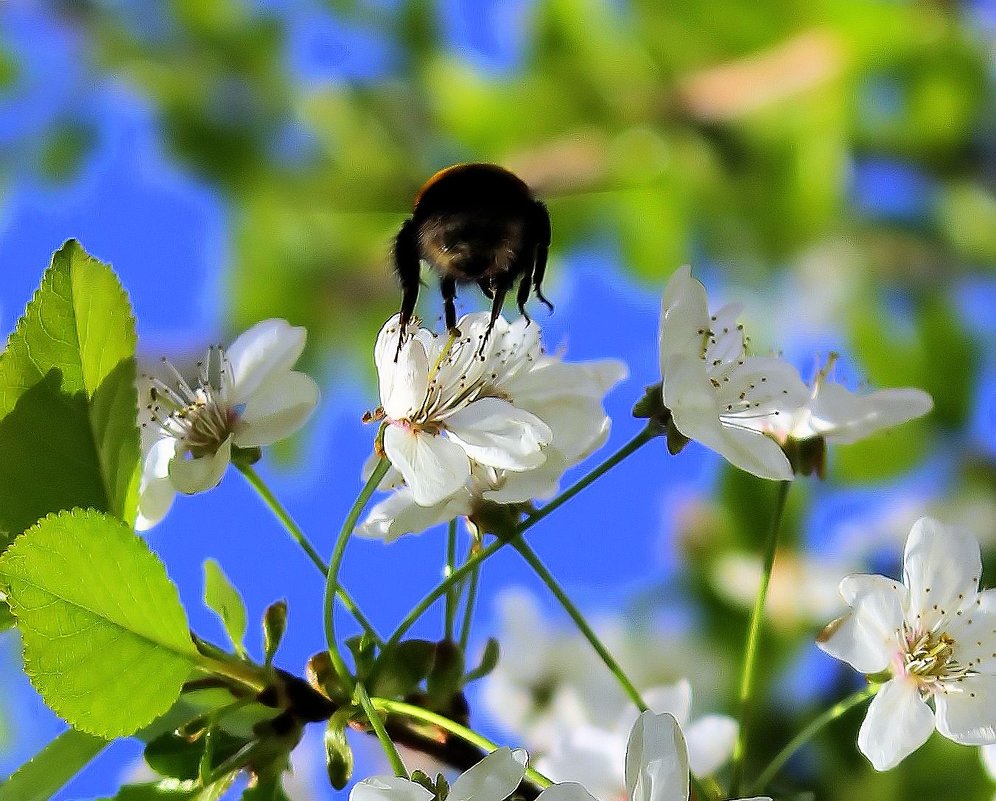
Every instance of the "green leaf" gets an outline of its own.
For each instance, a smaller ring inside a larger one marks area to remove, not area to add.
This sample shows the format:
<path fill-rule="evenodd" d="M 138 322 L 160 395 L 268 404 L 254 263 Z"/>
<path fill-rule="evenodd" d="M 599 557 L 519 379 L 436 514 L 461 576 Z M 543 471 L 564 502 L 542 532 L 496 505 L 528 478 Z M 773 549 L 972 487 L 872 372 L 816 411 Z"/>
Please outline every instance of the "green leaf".
<path fill-rule="evenodd" d="M 77 507 L 96 508 L 133 523 L 136 511 L 139 452 L 135 359 L 136 334 L 129 302 L 112 269 L 87 255 L 76 241 L 70 240 L 58 251 L 0 357 L 0 483 L 0 530 L 9 539 L 49 513 Z"/>
<path fill-rule="evenodd" d="M 353 753 L 345 734 L 349 721 L 350 709 L 340 709 L 329 719 L 324 736 L 327 772 L 331 785 L 338 790 L 343 789 L 349 782 L 353 772 L 354 764 Z"/>
<path fill-rule="evenodd" d="M 286 600 L 279 600 L 266 608 L 263 619 L 263 638 L 265 662 L 266 666 L 270 666 L 280 645 L 286 628 L 288 608 Z"/>
<path fill-rule="evenodd" d="M 466 674 L 464 678 L 464 685 L 489 675 L 494 670 L 498 663 L 500 656 L 500 649 L 499 642 L 494 638 L 489 638 L 487 642 L 480 662 L 478 666 Z"/>
<path fill-rule="evenodd" d="M 130 735 L 168 710 L 200 657 L 192 643 L 184 610 L 162 564 L 126 523 L 92 510 L 77 510 L 50 515 L 19 537 L 0 559 L 0 580 L 23 637 L 25 671 L 36 689 L 53 710 L 77 729 L 108 738 Z"/>
<path fill-rule="evenodd" d="M 360 635 L 355 635 L 346 639 L 345 644 L 352 654 L 354 659 L 357 678 L 363 680 L 368 676 L 373 668 L 376 657 L 376 643 L 367 631 Z"/>
<path fill-rule="evenodd" d="M 204 562 L 205 585 L 204 590 L 204 602 L 221 620 L 228 636 L 238 654 L 244 657 L 246 653 L 244 639 L 247 629 L 247 612 L 239 591 L 234 587 L 215 559 L 209 559 Z"/>
<path fill-rule="evenodd" d="M 279 777 L 271 777 L 258 781 L 243 792 L 242 801 L 290 801 L 282 786 L 282 779 Z"/>
<path fill-rule="evenodd" d="M 144 753 L 145 762 L 155 771 L 161 775 L 182 780 L 194 780 L 198 778 L 200 765 L 206 750 L 205 736 L 193 742 L 170 731 L 147 743 Z M 249 741 L 245 738 L 237 737 L 217 728 L 211 731 L 212 743 L 212 766 L 216 766 L 239 751 Z"/>
<path fill-rule="evenodd" d="M 194 781 L 178 781 L 174 779 L 168 779 L 158 782 L 124 786 L 112 797 L 103 798 L 97 801 L 218 801 L 229 788 L 239 772 L 233 772 L 205 787 Z"/>
<path fill-rule="evenodd" d="M 442 640 L 436 644 L 434 658 L 426 683 L 428 694 L 433 704 L 437 706 L 445 706 L 454 695 L 459 692 L 463 684 L 465 661 L 464 655 L 458 644 L 448 640 Z"/>
<path fill-rule="evenodd" d="M 15 621 L 6 602 L 0 602 L 0 632 L 5 631 L 11 628 L 15 625 Z"/>
<path fill-rule="evenodd" d="M 402 697 L 412 692 L 429 673 L 432 667 L 435 656 L 436 644 L 430 641 L 413 639 L 401 642 L 381 655 L 378 664 L 378 669 L 371 688 L 371 694 L 387 698 Z"/>
<path fill-rule="evenodd" d="M 0 788 L 0 801 L 46 801 L 63 787 L 108 745 L 107 740 L 70 728 L 50 742 L 37 754 L 17 770 Z"/>

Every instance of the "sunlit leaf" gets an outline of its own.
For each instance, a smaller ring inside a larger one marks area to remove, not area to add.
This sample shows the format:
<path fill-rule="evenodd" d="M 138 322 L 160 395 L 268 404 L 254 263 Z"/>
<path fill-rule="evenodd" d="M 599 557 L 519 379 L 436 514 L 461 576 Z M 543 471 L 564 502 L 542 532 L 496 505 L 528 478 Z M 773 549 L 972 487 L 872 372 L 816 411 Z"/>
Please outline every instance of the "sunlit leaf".
<path fill-rule="evenodd" d="M 190 638 L 186 617 L 175 588 L 158 559 L 124 522 L 94 511 L 75 510 L 48 516 L 18 538 L 0 559 L 0 579 L 23 638 L 25 671 L 50 708 L 80 730 L 107 738 L 130 735 L 170 709 L 199 657 Z"/>
<path fill-rule="evenodd" d="M 68 729 L 50 742 L 31 759 L 15 771 L 0 787 L 0 801 L 47 801 L 66 784 L 107 746 L 107 740 L 73 729 Z"/>
<path fill-rule="evenodd" d="M 12 537 L 48 513 L 80 506 L 106 511 L 132 522 L 136 506 L 136 469 L 139 459 L 134 355 L 136 338 L 129 302 L 112 269 L 86 254 L 78 243 L 71 239 L 57 253 L 0 358 L 0 477 L 0 529 Z"/>
<path fill-rule="evenodd" d="M 247 614 L 245 605 L 239 592 L 230 581 L 216 560 L 210 558 L 204 562 L 204 600 L 207 606 L 218 615 L 233 646 L 240 655 L 245 655 L 244 639 L 247 629 Z"/>

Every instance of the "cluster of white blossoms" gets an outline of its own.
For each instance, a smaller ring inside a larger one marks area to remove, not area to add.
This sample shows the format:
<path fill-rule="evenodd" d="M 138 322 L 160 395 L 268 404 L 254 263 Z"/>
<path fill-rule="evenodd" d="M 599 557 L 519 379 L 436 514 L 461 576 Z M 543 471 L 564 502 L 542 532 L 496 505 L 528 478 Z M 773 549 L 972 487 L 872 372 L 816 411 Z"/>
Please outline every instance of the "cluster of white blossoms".
<path fill-rule="evenodd" d="M 136 528 L 143 531 L 157 524 L 168 512 L 177 492 L 192 494 L 209 490 L 220 482 L 232 458 L 233 448 L 249 449 L 269 445 L 288 436 L 302 427 L 316 407 L 320 396 L 317 384 L 308 375 L 291 369 L 305 349 L 306 331 L 277 318 L 260 322 L 239 336 L 227 350 L 219 346 L 210 348 L 199 366 L 198 380 L 192 385 L 164 358 L 164 366 L 171 374 L 166 380 L 153 377 L 149 403 L 144 410 L 150 419 L 143 424 L 144 455 Z"/>
<path fill-rule="evenodd" d="M 356 533 L 390 541 L 406 533 L 418 532 L 461 515 L 472 516 L 482 503 L 519 504 L 554 495 L 563 472 L 604 444 L 611 426 L 601 402 L 607 392 L 628 374 L 624 363 L 610 359 L 571 364 L 541 351 L 539 326 L 522 318 L 510 324 L 499 316 L 488 338 L 489 313 L 466 314 L 458 323 L 459 336 L 438 335 L 413 323 L 402 335 L 402 347 L 397 351 L 399 316 L 392 317 L 381 331 L 374 351 L 382 406 L 375 417 L 386 421 L 382 447 L 393 468 L 382 485 L 393 493 L 374 507 Z"/>
<path fill-rule="evenodd" d="M 663 404 L 671 413 L 673 424 L 681 434 L 716 451 L 736 467 L 766 479 L 792 480 L 796 467 L 789 458 L 799 443 L 815 440 L 845 444 L 866 438 L 881 430 L 919 417 L 931 411 L 933 404 L 930 394 L 915 388 L 881 390 L 861 396 L 827 379 L 832 362 L 819 372 L 810 388 L 805 385 L 794 366 L 778 357 L 747 354 L 748 338 L 738 320 L 742 307 L 731 303 L 710 316 L 705 288 L 685 266 L 676 271 L 665 289 L 660 326 L 660 348 Z M 810 468 L 822 473 L 821 461 Z"/>
<path fill-rule="evenodd" d="M 633 724 L 618 771 L 624 778 L 621 793 L 602 797 L 601 801 L 622 798 L 632 801 L 689 801 L 689 759 L 687 745 L 678 721 L 669 713 L 643 712 Z M 441 799 L 424 785 L 403 777 L 379 776 L 366 779 L 355 785 L 350 794 L 350 801 L 505 801 L 516 789 L 526 775 L 529 754 L 521 749 L 512 750 L 506 747 L 495 751 L 453 781 L 445 798 Z M 537 801 L 596 801 L 587 787 L 575 782 L 561 782 L 548 787 L 538 795 Z M 740 801 L 771 801 L 767 798 L 740 799 Z"/>
<path fill-rule="evenodd" d="M 611 424 L 603 405 L 606 394 L 628 375 L 624 363 L 608 359 L 570 364 L 542 350 L 539 326 L 524 318 L 510 323 L 483 313 L 464 315 L 454 333 L 441 335 L 413 323 L 400 332 L 398 314 L 385 323 L 374 347 L 381 405 L 369 418 L 383 423 L 377 449 L 391 464 L 380 486 L 390 494 L 373 508 L 355 533 L 388 541 L 464 516 L 474 520 L 495 505 L 511 505 L 517 514 L 555 494 L 563 474 L 605 444 Z M 823 631 L 819 647 L 867 674 L 877 686 L 857 745 L 879 771 L 894 767 L 937 730 L 957 743 L 996 744 L 996 591 L 980 592 L 981 558 L 974 538 L 924 517 L 914 525 L 906 546 L 903 584 L 880 576 L 850 575 L 839 586 L 850 611 Z M 722 455 L 734 466 L 766 479 L 786 481 L 801 473 L 823 474 L 826 443 L 851 443 L 930 412 L 932 397 L 918 389 L 888 389 L 858 395 L 831 381 L 832 357 L 807 387 L 795 367 L 777 356 L 751 355 L 737 304 L 710 314 L 705 289 L 687 267 L 677 270 L 665 289 L 660 325 L 661 392 L 651 415 L 679 443 L 694 439 Z M 543 772 L 558 782 L 538 796 L 546 801 L 593 801 L 592 791 L 604 800 L 686 801 L 690 770 L 699 777 L 712 776 L 730 760 L 739 731 L 735 720 L 718 714 L 691 721 L 691 687 L 685 679 L 668 686 L 644 682 L 650 711 L 642 712 L 615 696 L 595 715 L 589 687 L 549 686 L 546 707 L 537 711 L 533 691 L 549 677 L 552 636 L 528 627 L 536 614 L 515 616 L 516 631 L 502 640 L 503 664 L 490 679 L 485 698 L 518 728 Z M 211 348 L 192 386 L 170 364 L 171 380 L 153 379 L 140 492 L 138 528 L 149 528 L 166 514 L 176 492 L 195 493 L 215 487 L 233 458 L 250 460 L 253 450 L 288 436 L 302 426 L 318 404 L 319 390 L 313 379 L 292 369 L 304 349 L 305 331 L 280 320 L 267 320 L 247 331 L 227 349 Z M 505 801 L 527 774 L 527 751 L 502 748 L 453 781 L 445 801 Z M 420 779 L 374 777 L 355 785 L 352 801 L 430 801 L 439 795 Z M 582 659 L 566 659 L 590 681 Z"/>

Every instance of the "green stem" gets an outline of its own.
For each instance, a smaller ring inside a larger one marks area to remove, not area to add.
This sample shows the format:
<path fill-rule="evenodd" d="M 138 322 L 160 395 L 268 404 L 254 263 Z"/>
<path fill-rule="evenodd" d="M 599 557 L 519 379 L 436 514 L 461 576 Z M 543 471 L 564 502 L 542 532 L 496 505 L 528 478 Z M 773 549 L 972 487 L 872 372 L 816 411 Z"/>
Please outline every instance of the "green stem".
<path fill-rule="evenodd" d="M 390 699 L 376 697 L 371 699 L 374 707 L 378 707 L 388 712 L 402 715 L 432 724 L 489 753 L 499 749 L 499 745 L 474 731 L 446 717 L 414 705 Z M 551 780 L 531 767 L 526 772 L 526 778 L 543 789 L 554 784 Z"/>
<path fill-rule="evenodd" d="M 301 548 L 324 577 L 328 575 L 328 567 L 316 549 L 287 510 L 251 465 L 239 462 L 236 466 L 283 526 L 288 534 Z M 345 588 L 338 587 L 336 593 L 343 605 L 363 628 L 379 644 L 381 639 L 371 623 Z"/>
<path fill-rule="evenodd" d="M 467 584 L 468 586 L 465 610 L 462 624 L 460 632 L 459 643 L 462 652 L 466 653 L 469 641 L 477 597 L 478 588 L 480 576 L 480 566 L 478 563 L 470 574 Z"/>
<path fill-rule="evenodd" d="M 610 671 L 615 677 L 625 692 L 641 712 L 646 711 L 648 707 L 639 692 L 614 658 L 587 622 L 583 615 L 570 599 L 531 547 L 523 539 L 516 539 L 512 544 L 557 599 Z"/>
<path fill-rule="evenodd" d="M 389 468 L 390 462 L 386 457 L 382 457 L 362 489 L 344 521 L 335 544 L 327 576 L 323 607 L 324 625 L 329 653 L 334 668 L 345 687 L 352 688 L 353 678 L 344 660 L 336 638 L 334 601 L 340 587 L 338 577 L 347 544 L 363 510 Z"/>
<path fill-rule="evenodd" d="M 510 538 L 497 540 L 468 559 L 449 576 L 428 593 L 405 617 L 383 646 L 385 651 L 401 640 L 404 635 L 414 624 L 432 605 L 436 600 L 504 546 L 519 539 L 523 533 L 558 508 L 656 436 L 653 430 L 649 425 L 619 450 L 538 511 L 523 520 Z"/>
<path fill-rule="evenodd" d="M 456 611 L 459 599 L 459 587 L 453 586 L 446 592 L 444 622 L 445 640 L 454 641 L 454 630 Z M 446 559 L 444 571 L 444 579 L 449 577 L 454 571 L 456 564 L 457 532 L 457 521 L 455 517 L 448 524 L 446 547 Z"/>
<path fill-rule="evenodd" d="M 779 485 L 777 498 L 764 558 L 761 580 L 749 624 L 739 692 L 740 713 L 739 718 L 739 730 L 734 752 L 731 788 L 731 796 L 738 795 L 743 778 L 746 743 L 748 739 L 749 715 L 753 684 L 755 662 L 763 619 L 763 613 L 777 548 L 778 536 L 789 490 L 792 481 L 782 481 Z"/>
<path fill-rule="evenodd" d="M 849 710 L 871 697 L 876 693 L 881 685 L 871 685 L 849 696 L 823 712 L 812 721 L 795 736 L 789 742 L 772 760 L 751 785 L 747 792 L 752 794 L 761 790 L 776 776 L 791 756 L 809 741 L 825 726 L 840 717 Z"/>
<path fill-rule="evenodd" d="M 355 687 L 355 696 L 359 701 L 367 717 L 391 764 L 396 776 L 409 779 L 409 774 L 394 743 L 389 736 L 378 712 L 362 683 L 357 683 Z"/>

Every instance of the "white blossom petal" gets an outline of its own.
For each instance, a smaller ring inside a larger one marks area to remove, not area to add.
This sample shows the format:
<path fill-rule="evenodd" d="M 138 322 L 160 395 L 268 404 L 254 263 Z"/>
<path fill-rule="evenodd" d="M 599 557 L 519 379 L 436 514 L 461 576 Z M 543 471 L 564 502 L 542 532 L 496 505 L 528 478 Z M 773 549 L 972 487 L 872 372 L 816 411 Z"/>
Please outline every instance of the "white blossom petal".
<path fill-rule="evenodd" d="M 391 462 L 401 473 L 412 492 L 414 501 L 423 506 L 434 506 L 463 487 L 470 475 L 470 463 L 466 453 L 460 446 L 442 436 L 410 430 L 397 425 L 389 425 L 384 432 L 384 449 Z"/>
<path fill-rule="evenodd" d="M 605 413 L 600 398 L 577 395 L 551 399 L 540 403 L 524 403 L 520 406 L 547 424 L 551 432 L 550 445 L 560 451 L 572 463 L 582 460 L 603 445 L 608 435 L 612 423 Z"/>
<path fill-rule="evenodd" d="M 561 782 L 553 785 L 543 790 L 537 797 L 536 801 L 596 801 L 595 797 L 581 784 L 574 782 Z"/>
<path fill-rule="evenodd" d="M 433 506 L 423 506 L 416 503 L 410 490 L 403 488 L 394 492 L 373 507 L 362 524 L 356 528 L 355 533 L 362 537 L 382 540 L 387 543 L 392 542 L 404 534 L 421 532 L 427 529 L 471 512 L 469 494 L 460 492 Z"/>
<path fill-rule="evenodd" d="M 455 412 L 446 418 L 446 427 L 451 440 L 459 445 L 469 457 L 482 464 L 501 469 L 522 470 L 538 467 L 546 460 L 541 447 L 550 443 L 553 435 L 548 425 L 537 417 L 499 398 L 482 398 Z"/>
<path fill-rule="evenodd" d="M 663 364 L 676 354 L 698 357 L 707 331 L 711 324 L 705 287 L 691 276 L 691 267 L 686 265 L 675 271 L 666 285 L 663 296 L 659 335 L 659 342 L 662 365 L 662 375 L 667 376 Z"/>
<path fill-rule="evenodd" d="M 290 369 L 302 354 L 306 341 L 306 328 L 292 326 L 284 319 L 269 319 L 257 323 L 238 337 L 226 351 L 232 371 L 231 401 L 236 404 L 241 403 L 251 396 L 265 380 Z"/>
<path fill-rule="evenodd" d="M 234 444 L 244 448 L 270 445 L 289 436 L 299 430 L 310 417 L 318 404 L 320 393 L 317 383 L 309 376 L 300 372 L 288 371 L 262 383 L 248 400 L 235 425 Z"/>
<path fill-rule="evenodd" d="M 504 747 L 492 752 L 457 778 L 451 785 L 448 801 L 504 801 L 519 785 L 525 774 L 528 756 L 524 750 Z"/>
<path fill-rule="evenodd" d="M 981 575 L 981 557 L 978 542 L 972 535 L 954 527 L 948 527 L 933 519 L 924 516 L 914 524 L 907 540 L 904 556 L 904 582 L 909 592 L 909 619 L 918 621 L 925 630 L 930 630 L 942 619 L 974 604 Z"/>
<path fill-rule="evenodd" d="M 421 785 L 404 778 L 392 776 L 378 776 L 369 778 L 357 783 L 352 789 L 349 796 L 350 801 L 432 801 L 434 795 Z"/>
<path fill-rule="evenodd" d="M 712 775 L 731 760 L 733 754 L 739 729 L 737 721 L 727 715 L 711 714 L 697 719 L 685 728 L 685 732 L 690 768 L 695 775 L 701 777 Z"/>
<path fill-rule="evenodd" d="M 567 398 L 580 397 L 601 399 L 617 384 L 628 377 L 629 372 L 625 363 L 614 359 L 606 359 L 575 363 L 568 363 L 552 357 L 543 357 L 536 362 L 528 372 L 519 372 L 512 379 L 503 381 L 500 386 L 504 392 L 511 396 L 516 404 L 528 408 L 534 405 Z"/>
<path fill-rule="evenodd" d="M 220 482 L 231 460 L 232 437 L 228 437 L 215 453 L 195 458 L 184 458 L 180 455 L 170 462 L 169 475 L 174 487 L 181 493 L 192 494 L 212 489 Z"/>
<path fill-rule="evenodd" d="M 860 672 L 870 674 L 887 669 L 893 658 L 899 651 L 899 633 L 902 629 L 906 593 L 904 588 L 896 581 L 877 575 L 856 574 L 845 577 L 840 584 L 841 595 L 853 610 L 828 626 L 817 643 L 822 650 L 832 656 L 847 662 Z"/>
<path fill-rule="evenodd" d="M 169 466 L 176 454 L 178 440 L 172 437 L 163 437 L 152 444 L 143 463 L 143 470 L 140 482 L 137 516 L 135 524 L 136 530 L 143 531 L 150 529 L 164 518 L 174 502 L 176 491 L 169 477 Z"/>
<path fill-rule="evenodd" d="M 822 382 L 812 401 L 810 425 L 814 433 L 825 436 L 827 440 L 843 444 L 852 443 L 867 438 L 884 429 L 895 426 L 925 415 L 933 409 L 933 399 L 927 392 L 913 388 L 879 390 L 863 396 L 852 393 L 840 384 L 829 382 Z"/>
<path fill-rule="evenodd" d="M 996 674 L 979 674 L 961 678 L 946 685 L 946 691 L 935 694 L 936 718 L 936 727 L 941 734 L 958 743 L 966 745 L 985 745 L 996 744 Z"/>
<path fill-rule="evenodd" d="M 926 742 L 934 728 L 934 714 L 920 696 L 918 688 L 913 682 L 901 679 L 892 679 L 882 686 L 872 700 L 858 735 L 858 746 L 876 770 L 883 771 L 891 769 Z"/>
<path fill-rule="evenodd" d="M 378 363 L 381 405 L 389 419 L 396 420 L 405 420 L 416 414 L 425 402 L 428 389 L 430 361 L 423 343 L 415 337 L 407 339 L 395 360 L 392 352 L 391 358 Z"/>
<path fill-rule="evenodd" d="M 560 479 L 571 464 L 557 449 L 548 448 L 543 451 L 546 458 L 543 464 L 536 468 L 525 471 L 501 471 L 500 478 L 492 483 L 491 487 L 482 491 L 481 496 L 486 500 L 502 504 L 524 503 L 533 500 L 546 500 L 553 497 L 558 492 Z"/>
<path fill-rule="evenodd" d="M 956 655 L 958 663 L 974 672 L 986 674 L 996 674 L 996 588 L 979 593 L 973 604 L 963 608 L 963 614 L 956 614 L 948 619 L 945 632 L 955 641 L 957 649 Z"/>
<path fill-rule="evenodd" d="M 659 715 L 646 710 L 640 715 L 630 734 L 625 761 L 625 782 L 630 801 L 687 801 L 689 793 L 689 773 L 687 749 L 680 727 L 674 717 L 666 712 Z"/>

